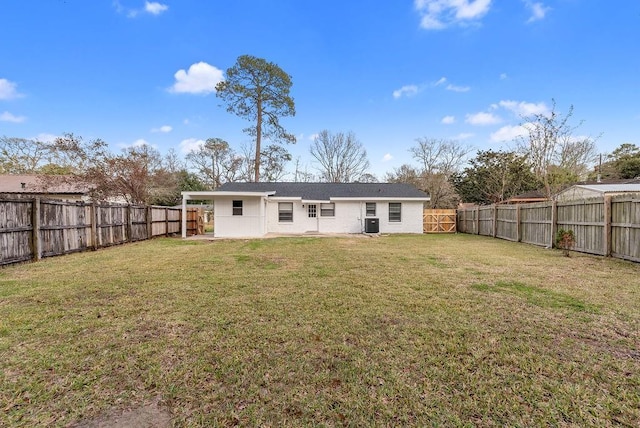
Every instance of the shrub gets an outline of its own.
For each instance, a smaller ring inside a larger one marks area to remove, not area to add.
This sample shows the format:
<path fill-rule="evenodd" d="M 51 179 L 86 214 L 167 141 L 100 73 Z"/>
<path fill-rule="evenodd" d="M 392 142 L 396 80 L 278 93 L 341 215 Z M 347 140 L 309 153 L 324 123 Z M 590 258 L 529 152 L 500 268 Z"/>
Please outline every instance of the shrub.
<path fill-rule="evenodd" d="M 566 257 L 570 257 L 570 250 L 572 250 L 575 245 L 575 236 L 573 230 L 566 230 L 561 228 L 557 231 L 555 241 L 555 246 L 563 251 L 563 253 Z"/>

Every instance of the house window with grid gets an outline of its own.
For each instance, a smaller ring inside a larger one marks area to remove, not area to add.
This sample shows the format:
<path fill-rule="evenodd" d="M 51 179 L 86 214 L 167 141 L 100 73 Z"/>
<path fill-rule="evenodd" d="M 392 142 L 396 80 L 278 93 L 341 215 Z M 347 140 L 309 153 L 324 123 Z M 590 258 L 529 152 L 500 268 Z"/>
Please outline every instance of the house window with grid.
<path fill-rule="evenodd" d="M 376 203 L 366 203 L 366 216 L 376 216 Z"/>
<path fill-rule="evenodd" d="M 232 215 L 235 216 L 242 216 L 243 214 L 243 201 L 241 200 L 233 200 L 232 203 Z"/>
<path fill-rule="evenodd" d="M 389 222 L 401 222 L 401 203 L 389 203 Z"/>
<path fill-rule="evenodd" d="M 280 202 L 278 205 L 278 218 L 279 222 L 293 222 L 293 203 L 289 202 Z"/>
<path fill-rule="evenodd" d="M 317 208 L 316 204 L 309 204 L 308 207 L 308 217 L 311 218 L 316 218 L 317 216 Z"/>
<path fill-rule="evenodd" d="M 331 217 L 335 216 L 335 204 L 333 203 L 324 203 L 320 205 L 320 215 L 323 217 Z"/>

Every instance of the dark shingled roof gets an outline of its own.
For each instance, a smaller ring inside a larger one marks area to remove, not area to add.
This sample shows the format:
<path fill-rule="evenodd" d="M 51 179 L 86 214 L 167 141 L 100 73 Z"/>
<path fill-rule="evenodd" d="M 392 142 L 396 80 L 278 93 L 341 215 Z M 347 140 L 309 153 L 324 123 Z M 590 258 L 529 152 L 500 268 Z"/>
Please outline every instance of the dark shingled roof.
<path fill-rule="evenodd" d="M 300 197 L 305 200 L 328 200 L 333 197 L 338 198 L 426 198 L 430 196 L 409 184 L 401 183 L 325 183 L 265 182 L 253 183 L 237 182 L 223 184 L 218 190 L 236 192 L 266 192 L 275 191 L 275 197 Z"/>

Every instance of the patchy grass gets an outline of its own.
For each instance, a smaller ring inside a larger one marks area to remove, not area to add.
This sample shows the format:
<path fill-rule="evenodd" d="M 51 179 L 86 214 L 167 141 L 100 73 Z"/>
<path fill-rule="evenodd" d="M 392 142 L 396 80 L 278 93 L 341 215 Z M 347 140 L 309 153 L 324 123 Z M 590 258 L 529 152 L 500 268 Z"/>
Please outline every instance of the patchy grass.
<path fill-rule="evenodd" d="M 97 420 L 114 411 L 159 406 L 177 426 L 408 426 L 638 426 L 640 422 L 640 265 L 589 256 L 562 257 L 561 252 L 468 235 L 428 235 L 360 239 L 338 238 L 293 238 L 204 242 L 161 239 L 0 269 L 0 426 L 67 425 Z"/>

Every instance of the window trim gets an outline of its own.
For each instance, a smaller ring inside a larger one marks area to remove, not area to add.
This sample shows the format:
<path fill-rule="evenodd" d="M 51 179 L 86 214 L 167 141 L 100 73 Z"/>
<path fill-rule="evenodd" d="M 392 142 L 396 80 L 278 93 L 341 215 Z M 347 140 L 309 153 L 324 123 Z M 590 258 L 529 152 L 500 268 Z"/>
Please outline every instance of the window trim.
<path fill-rule="evenodd" d="M 365 207 L 365 212 L 367 217 L 375 217 L 377 212 L 377 203 L 375 202 L 366 202 Z M 372 212 L 371 213 L 370 207 L 372 204 L 373 208 Z"/>
<path fill-rule="evenodd" d="M 289 223 L 293 222 L 293 202 L 278 202 L 278 222 L 284 222 Z M 289 206 L 291 209 L 284 209 L 285 206 Z"/>
<path fill-rule="evenodd" d="M 397 223 L 402 222 L 402 203 L 398 202 L 389 202 L 388 221 L 390 222 Z M 397 211 L 396 213 L 396 209 L 397 207 Z M 393 205 L 393 210 L 392 208 Z"/>
<path fill-rule="evenodd" d="M 243 214 L 243 200 L 232 200 L 232 215 L 235 216 L 242 216 Z"/>
<path fill-rule="evenodd" d="M 320 216 L 323 217 L 335 217 L 335 203 L 321 203 L 320 206 Z M 331 206 L 330 208 L 327 206 Z"/>

